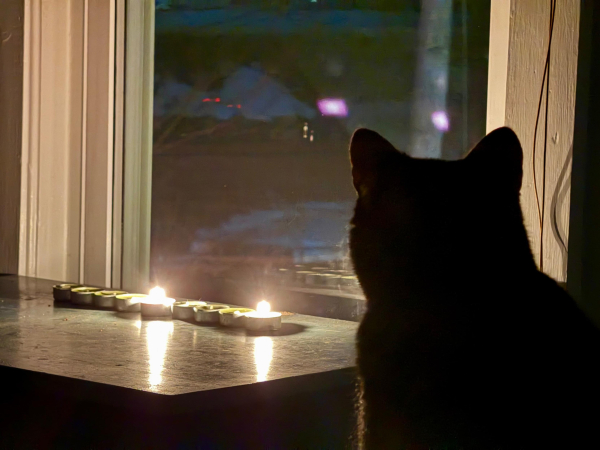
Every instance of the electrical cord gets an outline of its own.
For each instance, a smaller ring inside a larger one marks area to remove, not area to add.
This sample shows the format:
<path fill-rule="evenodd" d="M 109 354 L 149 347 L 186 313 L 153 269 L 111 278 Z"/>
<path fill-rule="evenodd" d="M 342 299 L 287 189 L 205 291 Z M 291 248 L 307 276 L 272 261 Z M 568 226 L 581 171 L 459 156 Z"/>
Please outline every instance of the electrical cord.
<path fill-rule="evenodd" d="M 546 58 L 541 87 L 534 132 L 532 159 L 532 164 L 534 187 L 540 230 L 540 255 L 539 266 L 541 271 L 543 271 L 543 247 L 544 225 L 545 203 L 546 177 L 547 145 L 548 123 L 549 97 L 550 64 L 551 48 L 555 16 L 556 0 L 550 0 L 550 13 L 549 36 L 548 48 Z M 543 160 L 542 183 L 542 195 L 541 206 L 538 192 L 536 166 L 536 150 L 537 132 L 539 124 L 542 103 L 544 96 L 544 87 L 546 91 L 544 135 Z"/>
<path fill-rule="evenodd" d="M 552 220 L 551 224 L 553 233 L 556 240 L 559 244 L 559 249 L 562 256 L 562 275 L 566 280 L 567 272 L 568 250 L 568 243 L 565 237 L 562 236 L 559 226 L 558 210 L 558 206 L 567 194 L 568 186 L 570 186 L 571 174 L 569 169 L 573 153 L 573 146 L 572 143 L 565 159 L 557 181 L 555 187 L 551 203 L 551 216 Z"/>

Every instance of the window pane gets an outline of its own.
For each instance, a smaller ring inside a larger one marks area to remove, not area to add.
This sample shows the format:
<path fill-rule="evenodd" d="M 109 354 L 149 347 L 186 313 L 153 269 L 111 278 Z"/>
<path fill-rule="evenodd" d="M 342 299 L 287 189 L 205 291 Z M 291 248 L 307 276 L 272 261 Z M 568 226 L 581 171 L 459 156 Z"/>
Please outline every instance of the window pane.
<path fill-rule="evenodd" d="M 470 0 L 156 0 L 156 24 L 151 277 L 177 296 L 253 306 L 264 297 L 277 309 L 354 320 L 365 305 L 348 256 L 348 225 L 355 199 L 347 151 L 350 136 L 357 127 L 369 127 L 381 133 L 398 148 L 413 155 L 457 159 L 485 133 L 489 12 L 489 1 Z"/>

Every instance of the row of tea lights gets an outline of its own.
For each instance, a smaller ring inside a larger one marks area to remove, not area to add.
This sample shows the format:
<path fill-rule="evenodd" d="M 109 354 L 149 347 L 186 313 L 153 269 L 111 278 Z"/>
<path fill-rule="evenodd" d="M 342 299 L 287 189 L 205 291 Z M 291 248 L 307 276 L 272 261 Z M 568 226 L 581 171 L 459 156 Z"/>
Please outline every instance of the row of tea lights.
<path fill-rule="evenodd" d="M 270 312 L 270 304 L 264 300 L 259 302 L 256 310 L 219 304 L 208 304 L 202 301 L 177 301 L 167 297 L 164 289 L 157 287 L 150 290 L 149 295 L 128 293 L 124 291 L 110 290 L 103 290 L 99 288 L 82 286 L 74 284 L 61 284 L 53 286 L 54 300 L 59 301 L 69 301 L 75 304 L 93 306 L 103 309 L 114 309 L 121 312 L 141 312 L 142 318 L 171 318 L 183 320 L 190 320 L 194 319 L 198 322 L 206 324 L 218 324 L 229 327 L 243 327 L 251 331 L 260 331 L 277 330 L 281 328 L 281 312 Z"/>

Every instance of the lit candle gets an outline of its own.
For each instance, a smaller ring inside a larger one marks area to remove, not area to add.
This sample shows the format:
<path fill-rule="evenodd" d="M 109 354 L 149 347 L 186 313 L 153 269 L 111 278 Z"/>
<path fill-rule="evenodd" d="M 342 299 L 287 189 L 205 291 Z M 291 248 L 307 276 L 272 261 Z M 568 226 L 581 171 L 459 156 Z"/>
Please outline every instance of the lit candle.
<path fill-rule="evenodd" d="M 150 290 L 149 296 L 141 299 L 141 311 L 142 317 L 172 317 L 172 310 L 175 300 L 171 298 L 167 298 L 164 289 L 156 287 Z"/>
<path fill-rule="evenodd" d="M 194 308 L 200 306 L 206 305 L 206 302 L 200 301 L 191 301 L 181 301 L 173 303 L 173 318 L 181 320 L 190 320 L 194 319 Z"/>
<path fill-rule="evenodd" d="M 246 313 L 246 321 L 245 325 L 247 330 L 252 331 L 279 330 L 281 327 L 281 313 L 270 311 L 270 304 L 264 300 L 259 302 L 256 311 Z"/>

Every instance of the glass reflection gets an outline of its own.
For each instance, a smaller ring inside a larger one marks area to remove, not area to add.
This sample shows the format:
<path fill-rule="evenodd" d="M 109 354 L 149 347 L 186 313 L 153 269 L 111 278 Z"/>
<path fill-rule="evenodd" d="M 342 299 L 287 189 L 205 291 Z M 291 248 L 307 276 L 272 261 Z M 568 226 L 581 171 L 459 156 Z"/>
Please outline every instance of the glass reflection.
<path fill-rule="evenodd" d="M 356 127 L 373 128 L 400 149 L 414 155 L 456 160 L 485 132 L 490 2 L 464 1 L 460 19 L 451 1 L 391 0 L 201 0 L 156 0 L 153 116 L 152 240 L 151 269 L 157 279 L 177 280 L 174 296 L 194 298 L 210 291 L 220 293 L 234 283 L 246 291 L 275 295 L 290 289 L 308 313 L 354 320 L 364 307 L 362 292 L 349 262 L 348 225 L 357 196 L 349 180 L 348 143 Z M 329 295 L 358 299 L 347 308 L 324 308 L 323 302 L 303 301 L 302 294 L 321 293 L 327 289 Z M 430 52 L 430 42 L 436 42 L 436 52 Z"/>
<path fill-rule="evenodd" d="M 147 323 L 146 334 L 149 357 L 149 378 L 148 380 L 151 390 L 161 384 L 162 380 L 162 371 L 164 367 L 164 361 L 169 339 L 173 331 L 173 322 L 167 321 L 151 321 Z"/>
<path fill-rule="evenodd" d="M 257 374 L 257 382 L 267 381 L 267 376 L 269 371 L 273 353 L 273 342 L 271 337 L 264 336 L 255 338 L 254 356 Z"/>

